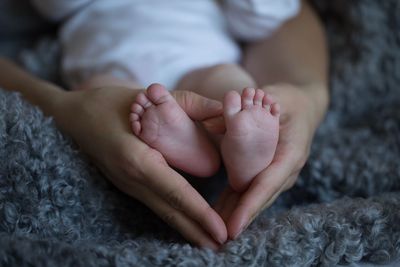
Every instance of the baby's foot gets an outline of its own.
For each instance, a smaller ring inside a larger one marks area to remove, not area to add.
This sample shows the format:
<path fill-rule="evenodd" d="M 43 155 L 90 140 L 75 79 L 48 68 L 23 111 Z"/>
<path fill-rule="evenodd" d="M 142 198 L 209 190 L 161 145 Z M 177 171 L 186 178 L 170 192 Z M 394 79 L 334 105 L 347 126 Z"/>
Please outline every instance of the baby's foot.
<path fill-rule="evenodd" d="M 226 132 L 221 144 L 221 150 L 224 163 L 227 170 L 229 181 L 233 189 L 239 192 L 245 190 L 253 178 L 270 164 L 272 160 L 277 146 L 279 129 L 279 105 L 276 103 L 260 89 L 246 88 L 240 96 L 236 91 L 232 91 L 226 94 L 224 100 L 224 116 L 226 127 Z"/>
<path fill-rule="evenodd" d="M 219 167 L 220 161 L 219 156 L 215 148 L 207 138 L 205 134 L 186 114 L 168 91 L 161 84 L 153 84 L 144 92 L 138 94 L 135 101 L 131 107 L 130 121 L 133 133 L 148 145 L 161 153 L 170 165 L 193 175 L 203 177 L 211 176 Z"/>

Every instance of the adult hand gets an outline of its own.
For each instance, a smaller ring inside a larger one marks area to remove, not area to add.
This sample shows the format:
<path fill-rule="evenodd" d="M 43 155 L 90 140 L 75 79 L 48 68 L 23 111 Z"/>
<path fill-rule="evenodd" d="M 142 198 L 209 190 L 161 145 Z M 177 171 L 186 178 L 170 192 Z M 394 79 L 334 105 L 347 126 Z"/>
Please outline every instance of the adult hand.
<path fill-rule="evenodd" d="M 315 87 L 301 88 L 286 84 L 265 87 L 264 90 L 274 96 L 281 107 L 279 139 L 276 151 L 272 163 L 255 177 L 246 191 L 241 193 L 237 193 L 228 187 L 222 194 L 215 206 L 215 210 L 219 213 L 226 223 L 229 237 L 233 239 L 237 237 L 253 220 L 262 210 L 271 205 L 276 198 L 284 191 L 292 187 L 294 184 L 300 171 L 304 165 L 308 157 L 313 136 L 316 129 L 325 112 L 327 100 L 326 91 Z"/>
<path fill-rule="evenodd" d="M 58 99 L 57 108 L 52 114 L 58 125 L 76 141 L 83 151 L 87 153 L 112 183 L 124 192 L 142 202 L 146 205 L 171 226 L 177 230 L 188 240 L 200 246 L 215 249 L 227 239 L 226 227 L 222 219 L 184 178 L 170 167 L 159 152 L 146 145 L 132 134 L 129 125 L 129 115 L 130 105 L 139 91 L 125 88 L 100 88 L 81 91 L 65 92 L 64 96 Z M 175 92 L 175 97 L 189 115 L 196 120 L 202 120 L 222 113 L 221 103 L 215 101 L 211 101 L 189 92 Z"/>

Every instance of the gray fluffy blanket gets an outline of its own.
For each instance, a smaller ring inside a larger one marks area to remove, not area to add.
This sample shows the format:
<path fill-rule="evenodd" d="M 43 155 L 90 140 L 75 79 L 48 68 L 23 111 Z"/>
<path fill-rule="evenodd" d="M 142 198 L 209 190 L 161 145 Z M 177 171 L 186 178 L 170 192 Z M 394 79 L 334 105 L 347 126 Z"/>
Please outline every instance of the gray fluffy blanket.
<path fill-rule="evenodd" d="M 60 133 L 50 118 L 45 118 L 40 111 L 23 101 L 19 95 L 0 90 L 0 266 L 266 266 L 325 266 L 344 265 L 363 261 L 378 264 L 387 263 L 400 258 L 400 29 L 400 2 L 396 0 L 378 1 L 373 0 L 314 1 L 328 30 L 331 55 L 331 91 L 332 101 L 328 115 L 316 135 L 310 158 L 294 188 L 282 195 L 272 207 L 261 214 L 237 240 L 229 242 L 217 253 L 192 247 L 144 206 L 116 190 L 76 148 L 69 138 Z M 49 47 L 54 48 L 52 44 L 42 40 L 36 48 L 22 52 L 20 57 L 29 70 L 40 74 L 52 74 L 47 63 Z M 215 189 L 208 196 L 213 199 L 219 190 L 217 182 L 210 181 Z M 223 172 L 213 180 L 224 182 Z M 197 186 L 202 193 L 206 185 L 201 184 Z"/>

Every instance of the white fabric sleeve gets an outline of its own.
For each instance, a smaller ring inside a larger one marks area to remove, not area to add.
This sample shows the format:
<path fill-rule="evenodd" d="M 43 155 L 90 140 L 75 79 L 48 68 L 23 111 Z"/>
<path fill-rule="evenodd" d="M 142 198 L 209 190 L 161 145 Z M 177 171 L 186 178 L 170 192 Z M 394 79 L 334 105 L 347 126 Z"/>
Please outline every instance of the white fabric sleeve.
<path fill-rule="evenodd" d="M 51 20 L 55 21 L 59 21 L 71 15 L 79 9 L 84 6 L 89 4 L 96 0 L 31 0 L 32 5 L 44 16 Z"/>
<path fill-rule="evenodd" d="M 225 0 L 223 3 L 223 7 L 228 23 L 228 27 L 235 38 L 244 41 L 255 41 L 269 36 L 286 21 L 298 14 L 301 5 L 300 0 Z"/>

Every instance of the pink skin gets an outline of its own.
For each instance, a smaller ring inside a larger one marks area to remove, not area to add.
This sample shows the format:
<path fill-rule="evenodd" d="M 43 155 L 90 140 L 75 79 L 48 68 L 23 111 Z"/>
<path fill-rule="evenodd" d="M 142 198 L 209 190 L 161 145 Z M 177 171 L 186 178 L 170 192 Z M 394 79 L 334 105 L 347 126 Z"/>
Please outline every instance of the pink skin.
<path fill-rule="evenodd" d="M 235 91 L 231 91 L 226 94 L 223 102 L 224 108 L 224 116 L 226 127 L 226 132 L 222 140 L 221 147 L 222 157 L 226 167 L 230 184 L 235 191 L 242 192 L 247 188 L 253 178 L 270 164 L 272 160 L 277 146 L 279 131 L 279 105 L 272 100 L 270 96 L 265 94 L 263 90 L 250 88 L 246 88 L 243 92 L 241 96 Z"/>
<path fill-rule="evenodd" d="M 159 151 L 170 165 L 193 175 L 201 177 L 207 177 L 212 175 L 218 170 L 220 163 L 220 158 L 216 149 L 213 145 L 207 138 L 205 133 L 192 121 L 167 90 L 161 84 L 153 84 L 148 87 L 146 91 L 139 93 L 131 107 L 131 112 L 130 117 L 132 132 L 149 146 Z"/>

